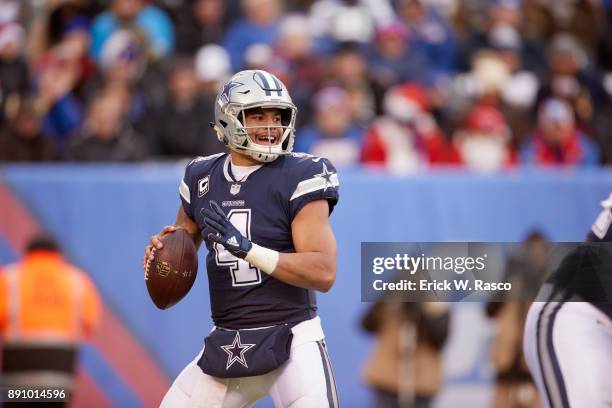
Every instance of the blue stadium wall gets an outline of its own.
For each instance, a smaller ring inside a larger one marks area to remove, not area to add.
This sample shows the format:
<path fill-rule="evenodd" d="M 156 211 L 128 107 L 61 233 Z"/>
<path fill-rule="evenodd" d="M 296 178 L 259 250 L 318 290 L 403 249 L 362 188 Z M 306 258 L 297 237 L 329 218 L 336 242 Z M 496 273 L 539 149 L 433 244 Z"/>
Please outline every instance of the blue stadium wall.
<path fill-rule="evenodd" d="M 541 229 L 554 241 L 581 241 L 599 210 L 598 203 L 612 191 L 612 171 L 598 169 L 576 172 L 557 170 L 546 171 L 533 169 L 495 175 L 475 175 L 441 170 L 408 177 L 394 177 L 380 172 L 340 171 L 341 199 L 331 218 L 339 246 L 338 273 L 336 284 L 330 292 L 317 296 L 342 404 L 351 407 L 369 406 L 369 394 L 358 376 L 372 340 L 360 332 L 359 320 L 367 305 L 360 302 L 360 242 L 365 241 L 429 241 L 448 240 L 519 241 L 533 228 Z M 198 279 L 187 298 L 168 311 L 157 310 L 148 298 L 141 268 L 143 248 L 150 236 L 173 221 L 179 204 L 178 186 L 185 163 L 108 166 L 7 166 L 0 168 L 0 180 L 43 227 L 58 236 L 69 258 L 90 273 L 109 308 L 128 329 L 141 348 L 161 369 L 170 381 L 198 352 L 211 325 L 208 290 L 204 266 L 200 267 Z M 105 363 L 106 357 L 91 351 L 85 353 L 84 366 L 114 406 L 147 406 L 151 404 L 135 397 L 126 378 L 116 376 Z M 453 371 L 447 377 L 448 384 L 478 383 L 486 380 L 486 354 L 479 353 L 471 365 Z M 0 264 L 17 259 L 18 251 L 6 243 L 11 239 L 0 235 Z M 0 217 L 10 217 L 9 212 L 0 208 Z M 204 249 L 199 260 L 204 265 Z M 114 333 L 100 333 L 111 338 Z"/>

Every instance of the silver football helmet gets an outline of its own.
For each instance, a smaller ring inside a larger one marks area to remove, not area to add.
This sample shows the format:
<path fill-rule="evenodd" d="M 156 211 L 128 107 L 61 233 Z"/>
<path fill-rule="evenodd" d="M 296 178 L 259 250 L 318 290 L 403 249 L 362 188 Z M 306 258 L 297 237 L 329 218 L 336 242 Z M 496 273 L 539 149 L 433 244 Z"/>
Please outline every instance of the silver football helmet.
<path fill-rule="evenodd" d="M 220 141 L 230 148 L 245 154 L 261 162 L 270 162 L 276 159 L 280 155 L 289 154 L 293 149 L 295 125 L 297 110 L 284 84 L 275 76 L 263 70 L 244 70 L 234 75 L 224 86 L 218 95 L 215 102 L 215 121 L 214 128 Z M 281 114 L 281 126 L 252 126 L 246 127 L 246 118 L 245 111 L 255 108 L 278 108 Z M 268 140 L 272 140 L 271 129 L 280 128 L 281 136 L 274 144 L 262 144 L 249 138 L 247 130 L 265 128 L 268 132 Z"/>

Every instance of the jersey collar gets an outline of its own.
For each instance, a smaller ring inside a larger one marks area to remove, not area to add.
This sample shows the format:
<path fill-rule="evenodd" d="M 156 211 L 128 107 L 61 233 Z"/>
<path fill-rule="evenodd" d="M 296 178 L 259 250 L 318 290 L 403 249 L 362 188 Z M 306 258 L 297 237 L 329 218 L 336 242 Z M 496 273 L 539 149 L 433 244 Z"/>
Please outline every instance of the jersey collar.
<path fill-rule="evenodd" d="M 223 165 L 223 172 L 224 176 L 228 182 L 236 183 L 239 182 L 245 182 L 251 174 L 255 173 L 258 170 L 263 166 L 263 164 L 253 167 L 257 167 L 253 171 L 249 172 L 245 177 L 238 180 L 234 175 L 232 171 L 231 158 L 231 154 L 227 156 L 225 161 Z"/>

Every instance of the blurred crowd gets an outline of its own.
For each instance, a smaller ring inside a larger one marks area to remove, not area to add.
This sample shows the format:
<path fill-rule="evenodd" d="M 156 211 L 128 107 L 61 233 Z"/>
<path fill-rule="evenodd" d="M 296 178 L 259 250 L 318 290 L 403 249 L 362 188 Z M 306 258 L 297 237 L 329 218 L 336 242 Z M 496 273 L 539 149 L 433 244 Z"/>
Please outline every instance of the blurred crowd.
<path fill-rule="evenodd" d="M 601 166 L 612 162 L 612 0 L 217 0 L 0 0 L 0 162 L 29 161 L 127 161 L 160 160 L 211 154 L 224 150 L 208 125 L 213 119 L 214 98 L 220 86 L 236 71 L 249 68 L 270 70 L 286 83 L 299 110 L 295 150 L 328 157 L 338 166 L 372 165 L 400 173 L 436 166 L 459 166 L 486 172 L 523 165 Z"/>

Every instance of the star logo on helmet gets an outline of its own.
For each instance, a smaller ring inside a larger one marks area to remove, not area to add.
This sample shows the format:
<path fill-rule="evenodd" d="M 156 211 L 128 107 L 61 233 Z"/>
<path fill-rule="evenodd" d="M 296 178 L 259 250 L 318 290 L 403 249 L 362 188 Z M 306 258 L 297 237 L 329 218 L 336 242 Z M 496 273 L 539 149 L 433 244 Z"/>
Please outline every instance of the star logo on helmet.
<path fill-rule="evenodd" d="M 235 81 L 230 80 L 227 84 L 224 85 L 223 90 L 221 94 L 221 98 L 222 98 L 226 101 L 224 102 L 229 102 L 231 91 L 235 88 L 244 85 L 243 83 Z"/>
<path fill-rule="evenodd" d="M 327 167 L 325 163 L 322 163 L 323 169 L 322 173 L 316 174 L 315 177 L 318 177 L 324 179 L 325 184 L 324 191 L 326 191 L 328 187 L 333 187 L 333 183 L 332 176 L 336 173 L 332 172 L 329 172 Z"/>

